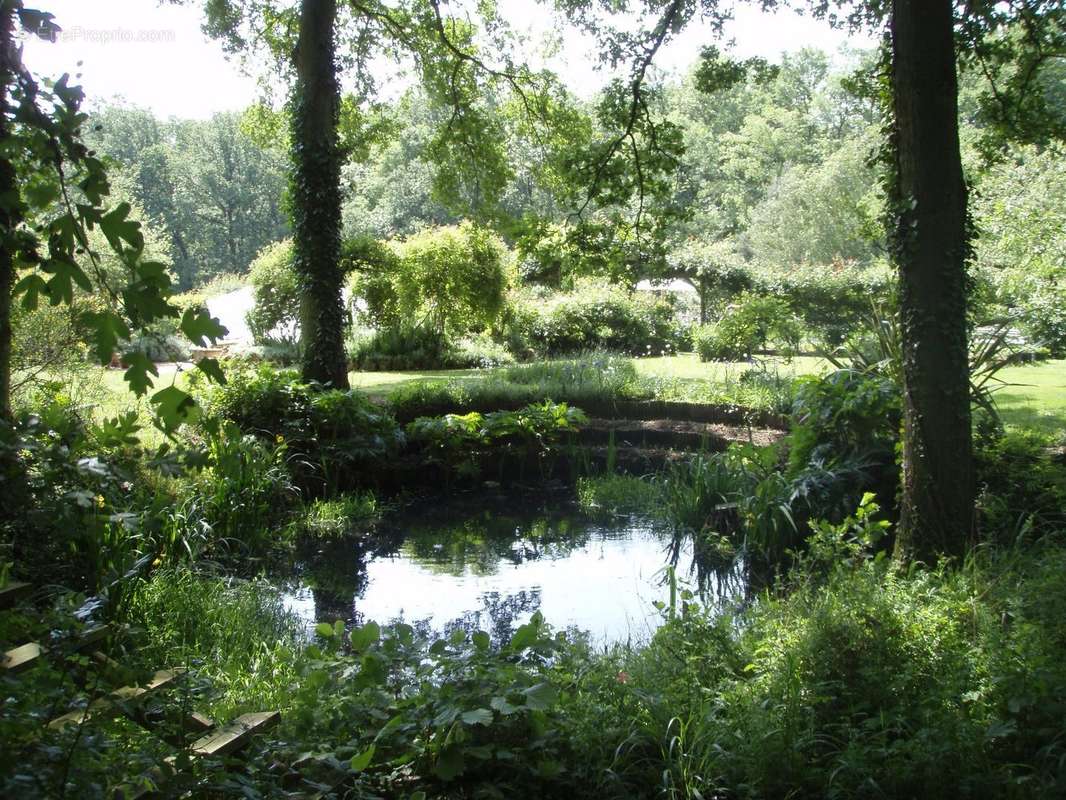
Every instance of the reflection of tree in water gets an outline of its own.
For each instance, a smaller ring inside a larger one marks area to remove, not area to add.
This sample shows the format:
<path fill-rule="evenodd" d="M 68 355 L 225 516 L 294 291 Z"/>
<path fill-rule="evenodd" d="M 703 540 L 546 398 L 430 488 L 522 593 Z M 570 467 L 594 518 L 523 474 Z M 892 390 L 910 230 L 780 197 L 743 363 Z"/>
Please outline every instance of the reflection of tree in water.
<path fill-rule="evenodd" d="M 444 626 L 446 635 L 457 629 L 470 633 L 479 630 L 484 630 L 489 633 L 494 645 L 500 645 L 509 641 L 517 627 L 516 620 L 530 615 L 539 609 L 541 604 L 541 591 L 538 587 L 528 590 L 522 590 L 515 593 L 502 595 L 498 592 L 487 592 L 481 595 L 482 608 L 469 611 Z"/>
<path fill-rule="evenodd" d="M 431 618 L 407 619 L 398 615 L 382 622 L 389 625 L 402 622 L 412 626 L 419 635 L 429 638 L 449 635 L 457 629 L 469 634 L 482 629 L 489 634 L 494 645 L 499 646 L 509 641 L 517 628 L 516 621 L 529 616 L 541 607 L 541 591 L 538 587 L 527 590 L 521 590 L 512 594 L 502 594 L 498 592 L 486 592 L 479 597 L 483 607 L 464 612 L 461 616 L 444 623 Z M 364 615 L 356 609 L 353 622 L 359 626 L 367 621 Z"/>
<path fill-rule="evenodd" d="M 706 530 L 696 535 L 683 529 L 675 532 L 667 544 L 668 564 L 676 570 L 679 577 L 683 577 L 683 571 L 686 565 L 682 563 L 682 557 L 691 547 L 691 559 L 687 567 L 687 575 L 694 580 L 700 599 L 706 602 L 713 599 L 722 600 L 745 595 L 747 586 L 745 561 L 732 545 L 731 538 Z"/>
<path fill-rule="evenodd" d="M 351 540 L 318 541 L 303 554 L 299 568 L 304 585 L 311 590 L 314 602 L 316 622 L 331 622 L 339 619 L 346 621 L 352 619 L 355 598 L 366 590 L 367 583 L 366 554 L 364 549 Z"/>
<path fill-rule="evenodd" d="M 404 525 L 402 539 L 395 542 L 396 549 L 426 569 L 437 574 L 459 576 L 470 574 L 482 576 L 496 574 L 502 565 L 516 565 L 541 559 L 560 559 L 585 546 L 592 536 L 588 526 L 563 517 L 540 517 L 531 520 L 527 517 L 503 516 L 484 512 L 449 522 Z"/>

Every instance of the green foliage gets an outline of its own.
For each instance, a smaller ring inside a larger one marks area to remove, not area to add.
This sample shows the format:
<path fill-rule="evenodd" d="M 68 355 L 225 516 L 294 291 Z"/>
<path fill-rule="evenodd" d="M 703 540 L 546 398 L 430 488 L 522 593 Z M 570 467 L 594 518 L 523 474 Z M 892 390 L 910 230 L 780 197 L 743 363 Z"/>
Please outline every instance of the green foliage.
<path fill-rule="evenodd" d="M 405 426 L 409 441 L 421 449 L 430 460 L 440 462 L 463 474 L 477 471 L 480 461 L 490 454 L 505 456 L 513 453 L 521 458 L 542 457 L 567 434 L 574 433 L 587 419 L 582 410 L 546 400 L 543 404 L 532 404 L 515 411 L 499 411 L 486 414 L 471 412 L 463 415 L 447 414 L 438 418 L 419 418 Z"/>
<path fill-rule="evenodd" d="M 899 394 L 894 384 L 884 379 L 850 370 L 838 370 L 822 378 L 810 377 L 800 380 L 794 407 L 790 443 L 790 468 L 795 473 L 813 462 L 825 461 L 873 451 L 884 457 L 893 457 L 901 419 Z"/>
<path fill-rule="evenodd" d="M 528 290 L 514 293 L 510 300 L 509 318 L 504 325 L 505 337 L 512 352 L 519 356 L 555 357 L 599 349 L 634 355 L 660 355 L 674 351 L 680 343 L 680 334 L 673 309 L 668 302 L 642 293 L 630 293 L 620 287 L 593 281 L 580 281 L 571 292 L 543 295 Z"/>
<path fill-rule="evenodd" d="M 222 113 L 205 120 L 159 120 L 148 109 L 109 103 L 93 111 L 85 132 L 87 141 L 102 159 L 109 162 L 112 184 L 144 211 L 148 228 L 164 239 L 173 262 L 177 285 L 186 291 L 199 287 L 221 274 L 245 274 L 249 264 L 265 246 L 288 235 L 288 222 L 282 199 L 286 181 L 286 158 L 277 141 L 255 141 L 240 122 L 240 113 Z"/>
<path fill-rule="evenodd" d="M 355 273 L 352 292 L 367 303 L 367 317 L 376 324 L 388 327 L 403 324 L 430 328 L 440 336 L 457 337 L 485 330 L 494 324 L 502 311 L 511 269 L 509 252 L 497 235 L 468 221 L 456 226 L 430 228 L 410 236 L 395 246 L 396 257 L 379 259 L 375 269 Z"/>
<path fill-rule="evenodd" d="M 660 781 L 673 796 L 696 798 L 718 793 L 747 797 L 778 797 L 790 792 L 851 798 L 879 794 L 933 799 L 963 796 L 1052 797 L 1062 788 L 1057 694 L 1066 676 L 1056 655 L 1063 624 L 1051 616 L 1062 611 L 1061 545 L 1043 545 L 1027 556 L 1020 549 L 955 571 L 898 573 L 881 560 L 837 558 L 823 579 L 799 575 L 791 593 L 763 594 L 745 609 L 727 613 L 690 606 L 659 629 L 651 644 L 617 666 L 626 684 L 613 687 L 609 676 L 595 673 L 583 689 L 602 704 L 594 727 L 605 731 L 632 719 L 624 752 L 611 768 L 624 782 L 617 795 Z M 860 516 L 824 539 L 854 544 L 883 527 Z"/>
<path fill-rule="evenodd" d="M 210 419 L 201 423 L 206 468 L 181 482 L 174 505 L 158 511 L 164 537 L 163 558 L 175 562 L 209 557 L 237 559 L 265 555 L 287 543 L 280 533 L 288 513 L 297 503 L 299 497 L 288 467 L 288 449 L 283 442 L 265 442 L 243 433 L 235 425 Z"/>
<path fill-rule="evenodd" d="M 396 387 L 389 395 L 389 406 L 401 421 L 409 421 L 419 416 L 437 415 L 450 412 L 478 411 L 483 412 L 501 409 L 517 409 L 527 404 L 549 400 L 583 407 L 587 404 L 606 409 L 619 399 L 639 399 L 647 396 L 637 372 L 629 359 L 604 353 L 589 353 L 577 358 L 516 365 L 474 381 L 452 381 L 434 380 L 410 382 Z"/>
<path fill-rule="evenodd" d="M 816 516 L 840 518 L 856 505 L 866 490 L 872 489 L 886 506 L 894 503 L 898 478 L 896 464 L 902 414 L 899 389 L 893 382 L 877 374 L 866 374 L 851 370 L 839 370 L 821 378 L 806 378 L 799 381 L 792 417 L 788 475 L 793 480 L 795 494 L 810 503 Z"/>
<path fill-rule="evenodd" d="M 580 398 L 591 398 L 611 400 L 628 396 L 637 392 L 638 375 L 635 367 L 630 359 L 604 352 L 587 352 L 573 358 L 542 361 L 510 367 L 504 371 L 503 376 L 509 382 L 520 385 L 534 386 L 546 396 L 575 401 Z"/>
<path fill-rule="evenodd" d="M 380 509 L 377 499 L 372 492 L 344 494 L 334 499 L 316 499 L 307 506 L 302 519 L 298 523 L 298 530 L 308 536 L 318 539 L 339 538 L 353 533 L 377 516 Z"/>
<path fill-rule="evenodd" d="M 278 340 L 295 343 L 300 305 L 300 286 L 298 277 L 293 267 L 293 247 L 291 239 L 269 245 L 259 253 L 250 266 L 249 279 L 254 291 L 255 306 L 248 314 L 247 322 L 257 344 Z"/>
<path fill-rule="evenodd" d="M 300 741 L 329 741 L 332 753 L 355 769 L 384 779 L 401 774 L 418 775 L 418 783 L 433 794 L 474 791 L 478 786 L 492 786 L 494 790 L 540 796 L 561 791 L 566 784 L 569 745 L 554 721 L 558 717 L 559 689 L 550 679 L 549 659 L 567 645 L 563 636 L 553 637 L 539 613 L 496 648 L 486 632 L 457 630 L 445 639 L 425 639 L 408 625 L 380 626 L 372 621 L 345 634 L 342 625 L 319 624 L 315 630 L 322 644 L 310 648 L 301 681 L 284 716 L 290 735 Z"/>
<path fill-rule="evenodd" d="M 197 686 L 195 709 L 217 719 L 228 719 L 245 712 L 286 706 L 290 681 L 295 681 L 303 631 L 299 620 L 287 610 L 277 589 L 264 580 L 244 580 L 214 576 L 185 567 L 159 569 L 150 579 L 135 581 L 128 608 L 122 619 L 136 630 L 135 661 L 151 669 L 163 664 L 193 668 Z"/>
<path fill-rule="evenodd" d="M 654 482 L 641 477 L 618 474 L 606 474 L 601 476 L 579 478 L 576 487 L 578 503 L 583 512 L 594 517 L 607 517 L 632 514 L 650 515 L 660 510 L 662 500 L 660 487 Z"/>
<path fill-rule="evenodd" d="M 266 440 L 284 444 L 288 449 L 288 463 L 298 485 L 305 489 L 324 490 L 328 493 L 374 482 L 373 466 L 397 451 L 402 441 L 402 433 L 391 416 L 358 391 L 325 390 L 320 386 L 302 381 L 296 373 L 263 365 L 250 369 L 236 370 L 226 386 L 220 387 L 205 399 L 209 413 L 234 423 L 243 431 Z"/>
<path fill-rule="evenodd" d="M 744 291 L 731 303 L 718 321 L 710 325 L 697 327 L 693 333 L 693 344 L 702 361 L 750 359 L 759 350 L 765 349 L 771 343 L 782 347 L 789 353 L 798 347 L 801 337 L 800 323 L 793 314 L 789 302 L 777 297 L 755 295 Z"/>
<path fill-rule="evenodd" d="M 173 288 L 167 265 L 150 257 L 140 223 L 131 218 L 131 203 L 119 202 L 109 209 L 105 202 L 112 192 L 104 166 L 81 138 L 89 117 L 80 109 L 85 96 L 80 87 L 69 85 L 69 75 L 42 86 L 22 66 L 18 54 L 4 72 L 4 91 L 13 103 L 12 124 L 4 129 L 6 155 L 0 164 L 5 198 L 2 209 L 4 264 L 0 282 L 4 363 L 0 363 L 0 413 L 7 414 L 10 400 L 10 365 L 7 360 L 11 300 L 18 299 L 27 311 L 35 311 L 43 297 L 52 305 L 68 305 L 93 292 L 106 293 L 112 302 L 84 312 L 79 319 L 87 330 L 95 359 L 108 364 L 121 342 L 131 338 L 131 329 L 141 329 L 161 319 L 179 318 L 178 327 L 187 338 L 197 343 L 220 338 L 225 330 L 205 314 L 181 313 L 169 301 Z M 186 420 L 194 404 L 185 392 L 171 385 L 151 395 L 159 427 L 169 433 Z M 144 355 L 131 350 L 125 354 L 129 366 L 126 377 L 131 389 L 139 396 L 147 394 L 158 372 Z M 4 8 L 4 20 L 13 24 L 16 12 L 33 33 L 51 37 L 58 29 L 47 14 L 26 10 L 19 1 Z M 108 251 L 117 265 L 118 278 L 100 254 Z M 217 363 L 210 361 L 200 366 L 218 378 Z"/>
<path fill-rule="evenodd" d="M 357 339 L 350 345 L 349 358 L 354 369 L 368 371 L 427 370 L 458 369 L 476 365 L 465 359 L 463 354 L 441 331 L 429 326 L 412 327 L 404 324 L 378 330 L 368 337 Z"/>
<path fill-rule="evenodd" d="M 1064 254 L 1060 232 L 1066 221 L 1066 211 L 1058 201 L 1066 187 L 1066 174 L 1063 170 L 1061 147 L 1056 146 L 1043 151 L 1031 147 L 1015 149 L 983 176 L 974 209 L 982 234 L 975 243 L 975 266 L 978 274 L 991 284 L 996 303 L 1021 326 L 1034 342 L 1046 346 L 1056 355 L 1066 353 L 1066 295 L 1063 270 Z"/>
<path fill-rule="evenodd" d="M 979 492 L 978 504 L 985 532 L 990 538 L 1005 540 L 1003 544 L 1011 544 L 1017 536 L 1030 530 L 1061 522 L 1066 504 L 1066 467 L 1053 461 L 1049 452 L 1049 440 L 1028 430 L 1005 433 L 1001 430 L 982 431 L 975 432 L 975 467 Z"/>

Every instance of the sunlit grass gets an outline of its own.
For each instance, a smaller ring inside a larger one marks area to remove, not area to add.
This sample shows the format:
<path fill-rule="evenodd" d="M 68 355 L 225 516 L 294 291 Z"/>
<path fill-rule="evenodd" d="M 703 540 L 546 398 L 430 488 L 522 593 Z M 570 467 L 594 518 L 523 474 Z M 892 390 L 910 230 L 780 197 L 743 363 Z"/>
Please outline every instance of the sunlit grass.
<path fill-rule="evenodd" d="M 998 376 L 1006 383 L 993 394 L 1004 423 L 1009 427 L 1024 428 L 1059 437 L 1066 437 L 1066 360 L 1052 360 L 1042 363 L 1012 367 L 1002 371 Z"/>

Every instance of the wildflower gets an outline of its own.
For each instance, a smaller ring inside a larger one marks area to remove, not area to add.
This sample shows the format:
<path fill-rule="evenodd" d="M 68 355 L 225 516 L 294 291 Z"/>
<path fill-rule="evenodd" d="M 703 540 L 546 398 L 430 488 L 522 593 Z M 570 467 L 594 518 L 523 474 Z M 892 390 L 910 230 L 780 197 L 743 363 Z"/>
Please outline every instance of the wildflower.
<path fill-rule="evenodd" d="M 103 509 L 105 506 L 105 499 L 103 495 L 98 494 L 95 498 L 96 504 L 98 508 Z"/>
<path fill-rule="evenodd" d="M 616 679 L 618 683 L 625 684 L 629 682 L 629 677 L 627 671 L 621 671 L 617 674 Z"/>

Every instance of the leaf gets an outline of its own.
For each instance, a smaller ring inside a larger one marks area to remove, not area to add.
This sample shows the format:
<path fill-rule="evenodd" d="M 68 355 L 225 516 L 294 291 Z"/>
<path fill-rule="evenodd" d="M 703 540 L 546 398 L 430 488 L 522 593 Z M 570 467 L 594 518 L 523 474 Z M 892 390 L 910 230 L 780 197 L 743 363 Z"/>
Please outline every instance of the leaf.
<path fill-rule="evenodd" d="M 465 763 L 462 749 L 456 746 L 449 746 L 442 751 L 434 767 L 434 773 L 444 781 L 451 781 L 463 772 L 465 768 Z"/>
<path fill-rule="evenodd" d="M 117 348 L 119 341 L 130 337 L 130 332 L 122 318 L 115 313 L 110 311 L 102 312 L 87 312 L 82 315 L 82 320 L 91 330 L 94 352 L 100 364 L 108 364 Z"/>
<path fill-rule="evenodd" d="M 141 351 L 130 351 L 124 354 L 123 359 L 129 365 L 123 377 L 129 385 L 131 390 L 139 397 L 144 395 L 153 385 L 153 381 L 147 376 L 150 374 L 158 378 L 158 370 L 147 354 Z"/>
<path fill-rule="evenodd" d="M 517 651 L 523 650 L 536 643 L 538 634 L 538 625 L 531 622 L 518 628 L 512 638 L 510 644 L 511 649 Z"/>
<path fill-rule="evenodd" d="M 155 393 L 151 398 L 152 404 L 156 407 L 157 423 L 165 433 L 170 434 L 183 424 L 191 419 L 193 413 L 197 407 L 194 399 L 187 393 L 174 386 L 169 386 Z"/>
<path fill-rule="evenodd" d="M 545 710 L 555 703 L 558 697 L 558 690 L 553 686 L 547 683 L 539 683 L 523 691 L 524 696 L 525 694 L 527 708 L 534 710 Z"/>
<path fill-rule="evenodd" d="M 184 335 L 197 346 L 206 347 L 208 340 L 213 343 L 220 340 L 228 333 L 228 329 L 220 323 L 218 319 L 210 316 L 209 312 L 203 308 L 188 309 L 183 313 L 179 327 Z"/>
<path fill-rule="evenodd" d="M 315 627 L 315 633 L 322 638 L 329 639 L 333 638 L 334 634 L 333 626 L 328 623 L 320 622 Z"/>
<path fill-rule="evenodd" d="M 472 636 L 472 643 L 477 649 L 483 651 L 489 648 L 491 641 L 489 634 L 480 630 L 474 632 Z"/>
<path fill-rule="evenodd" d="M 215 382 L 219 384 L 225 384 L 226 380 L 225 375 L 217 359 L 213 358 L 202 358 L 196 364 L 197 368 Z"/>
<path fill-rule="evenodd" d="M 366 769 L 369 765 L 373 757 L 376 747 L 372 743 L 368 748 L 361 753 L 353 756 L 350 762 L 351 769 L 355 772 L 360 772 Z"/>
<path fill-rule="evenodd" d="M 91 432 L 101 445 L 105 447 L 116 447 L 134 445 L 140 443 L 137 434 L 140 429 L 137 412 L 133 411 L 114 418 L 104 419 L 100 425 L 91 426 Z"/>
<path fill-rule="evenodd" d="M 488 726 L 492 724 L 494 718 L 491 710 L 483 708 L 477 709 L 465 712 L 460 717 L 463 722 L 468 725 L 477 725 Z"/>
<path fill-rule="evenodd" d="M 16 284 L 13 290 L 13 296 L 16 297 L 22 294 L 22 306 L 25 310 L 30 311 L 36 310 L 39 304 L 39 296 L 43 293 L 47 293 L 47 285 L 42 277 L 39 274 L 33 273 L 26 276 Z"/>
<path fill-rule="evenodd" d="M 370 621 L 362 626 L 352 630 L 349 637 L 352 648 L 355 652 L 360 652 L 377 643 L 380 639 L 380 627 L 375 621 Z"/>
<path fill-rule="evenodd" d="M 491 707 L 503 716 L 508 716 L 518 711 L 519 707 L 511 704 L 505 697 L 498 696 L 492 698 L 490 702 Z"/>
<path fill-rule="evenodd" d="M 123 241 L 127 242 L 135 251 L 141 251 L 144 246 L 144 240 L 140 230 L 140 222 L 127 220 L 131 207 L 129 203 L 122 202 L 111 211 L 101 217 L 100 222 L 100 228 L 108 242 L 115 251 L 121 253 L 123 249 Z"/>

